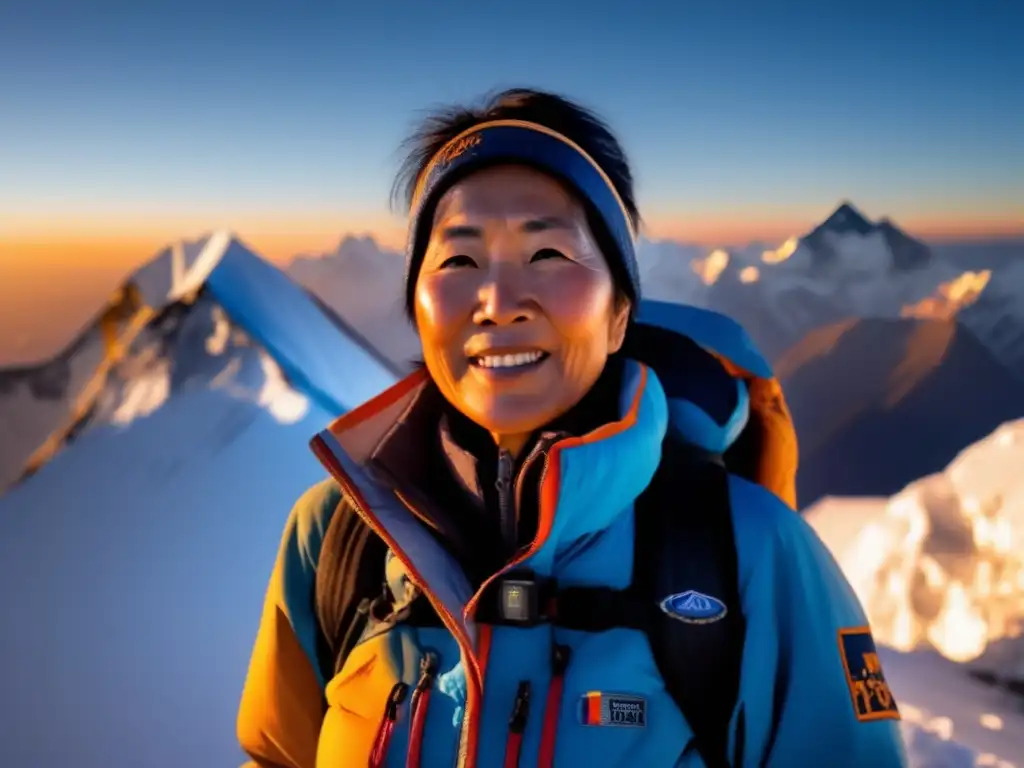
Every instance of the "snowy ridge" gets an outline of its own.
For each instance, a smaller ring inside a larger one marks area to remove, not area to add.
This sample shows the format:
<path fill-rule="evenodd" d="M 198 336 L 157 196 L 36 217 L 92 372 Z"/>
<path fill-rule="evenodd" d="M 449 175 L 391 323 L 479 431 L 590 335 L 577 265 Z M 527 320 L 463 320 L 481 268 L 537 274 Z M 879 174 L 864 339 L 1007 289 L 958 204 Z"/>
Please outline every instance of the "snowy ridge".
<path fill-rule="evenodd" d="M 218 232 L 198 241 L 173 243 L 133 274 L 91 325 L 54 361 L 34 368 L 0 372 L 0 422 L 8 428 L 0 465 L 0 492 L 26 472 L 35 472 L 85 430 L 104 425 L 124 425 L 132 419 L 152 412 L 183 387 L 221 387 L 234 376 L 240 392 L 275 381 L 285 382 L 326 412 L 337 415 L 388 387 L 396 378 L 398 370 L 309 294 L 227 232 Z"/>

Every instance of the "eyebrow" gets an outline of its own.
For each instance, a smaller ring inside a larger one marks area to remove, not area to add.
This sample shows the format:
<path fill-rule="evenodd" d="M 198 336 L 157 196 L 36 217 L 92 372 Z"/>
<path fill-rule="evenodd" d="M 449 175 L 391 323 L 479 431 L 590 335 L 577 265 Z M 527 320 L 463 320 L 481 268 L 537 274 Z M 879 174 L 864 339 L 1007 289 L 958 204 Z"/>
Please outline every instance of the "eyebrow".
<path fill-rule="evenodd" d="M 521 230 L 527 233 L 535 233 L 557 229 L 571 229 L 572 225 L 568 220 L 555 216 L 546 216 L 527 220 L 521 226 Z M 464 238 L 482 238 L 482 227 L 467 225 L 456 225 L 443 228 L 441 235 L 443 240 L 447 241 Z"/>

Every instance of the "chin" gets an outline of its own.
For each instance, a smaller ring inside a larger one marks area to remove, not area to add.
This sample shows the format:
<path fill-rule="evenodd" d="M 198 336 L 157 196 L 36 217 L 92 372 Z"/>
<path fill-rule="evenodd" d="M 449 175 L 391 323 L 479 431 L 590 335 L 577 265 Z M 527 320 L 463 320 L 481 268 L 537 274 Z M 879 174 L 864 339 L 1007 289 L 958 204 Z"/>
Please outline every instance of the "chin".
<path fill-rule="evenodd" d="M 535 407 L 531 408 L 523 407 L 526 403 L 515 403 L 499 402 L 508 398 L 500 398 L 498 402 L 489 403 L 486 407 L 475 408 L 467 415 L 481 427 L 494 434 L 514 435 L 531 433 L 543 427 L 558 416 L 558 412 L 547 408 L 542 409 Z"/>

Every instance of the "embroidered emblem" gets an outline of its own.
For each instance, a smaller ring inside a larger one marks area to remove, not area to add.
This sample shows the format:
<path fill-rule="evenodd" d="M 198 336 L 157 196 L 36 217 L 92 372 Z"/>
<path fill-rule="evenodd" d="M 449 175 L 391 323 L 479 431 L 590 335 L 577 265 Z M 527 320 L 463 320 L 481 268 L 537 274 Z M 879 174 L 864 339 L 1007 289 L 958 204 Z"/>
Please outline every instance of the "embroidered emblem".
<path fill-rule="evenodd" d="M 482 137 L 478 132 L 455 140 L 441 149 L 438 153 L 435 159 L 435 163 L 441 165 L 447 165 L 470 149 L 478 145 L 482 142 Z"/>
<path fill-rule="evenodd" d="M 659 604 L 662 611 L 673 618 L 686 623 L 697 624 L 705 624 L 719 621 L 727 615 L 727 606 L 719 599 L 693 590 L 689 590 L 684 592 L 671 595 L 661 600 Z"/>
<path fill-rule="evenodd" d="M 580 723 L 586 726 L 610 726 L 642 728 L 646 726 L 646 701 L 643 697 L 628 694 L 589 692 L 580 698 Z"/>
<path fill-rule="evenodd" d="M 852 699 L 855 716 L 862 722 L 883 719 L 901 719 L 895 700 L 885 679 L 872 635 L 869 627 L 839 629 L 838 638 L 839 648 L 846 678 Z"/>

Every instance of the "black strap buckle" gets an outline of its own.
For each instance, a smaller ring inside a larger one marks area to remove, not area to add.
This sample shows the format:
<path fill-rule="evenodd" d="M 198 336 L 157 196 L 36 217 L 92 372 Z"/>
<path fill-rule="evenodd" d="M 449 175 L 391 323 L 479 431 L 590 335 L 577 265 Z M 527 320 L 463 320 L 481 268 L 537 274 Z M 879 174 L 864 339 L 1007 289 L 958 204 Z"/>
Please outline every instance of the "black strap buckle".
<path fill-rule="evenodd" d="M 547 609 L 547 603 L 550 599 L 554 589 L 554 580 L 539 580 L 530 572 L 509 573 L 496 580 L 488 589 L 489 595 L 481 602 L 477 617 L 480 622 L 502 626 L 531 627 L 550 621 Z"/>

